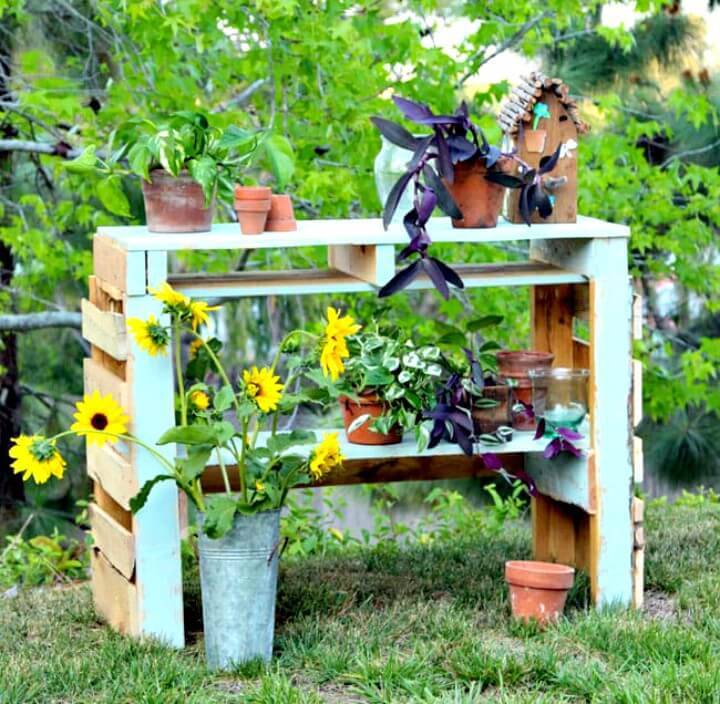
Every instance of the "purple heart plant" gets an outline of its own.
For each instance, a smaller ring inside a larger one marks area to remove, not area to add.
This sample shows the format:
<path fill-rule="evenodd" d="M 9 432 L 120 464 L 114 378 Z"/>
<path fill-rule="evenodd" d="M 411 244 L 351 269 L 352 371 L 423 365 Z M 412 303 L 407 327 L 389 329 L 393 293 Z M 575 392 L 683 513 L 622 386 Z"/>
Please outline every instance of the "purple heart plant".
<path fill-rule="evenodd" d="M 560 426 L 558 427 L 550 426 L 551 434 L 551 438 L 544 450 L 543 455 L 546 459 L 552 459 L 563 453 L 568 453 L 577 458 L 584 456 L 582 450 L 575 445 L 574 442 L 582 439 L 583 435 L 572 429 Z M 545 435 L 548 425 L 543 417 L 539 419 L 534 439 L 539 439 Z"/>

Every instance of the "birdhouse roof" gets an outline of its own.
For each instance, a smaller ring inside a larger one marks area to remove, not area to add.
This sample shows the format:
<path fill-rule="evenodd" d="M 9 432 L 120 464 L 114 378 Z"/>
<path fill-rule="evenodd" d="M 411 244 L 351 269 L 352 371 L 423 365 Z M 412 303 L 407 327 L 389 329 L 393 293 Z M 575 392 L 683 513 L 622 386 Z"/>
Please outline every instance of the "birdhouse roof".
<path fill-rule="evenodd" d="M 568 115 L 573 121 L 579 133 L 586 133 L 590 128 L 580 117 L 576 102 L 569 96 L 569 88 L 560 78 L 550 78 L 539 72 L 532 72 L 529 76 L 523 77 L 518 85 L 512 90 L 510 95 L 503 105 L 498 116 L 498 121 L 503 131 L 508 134 L 514 134 L 518 132 L 521 123 L 531 123 L 533 118 L 533 110 L 536 103 L 542 102 L 545 95 L 552 94 L 556 96 Z"/>

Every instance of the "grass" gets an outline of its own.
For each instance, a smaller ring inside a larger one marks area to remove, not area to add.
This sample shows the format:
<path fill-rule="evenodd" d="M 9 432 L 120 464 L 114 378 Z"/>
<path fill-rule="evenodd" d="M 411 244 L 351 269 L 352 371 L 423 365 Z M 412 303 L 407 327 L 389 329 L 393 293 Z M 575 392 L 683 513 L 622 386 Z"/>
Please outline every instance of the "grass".
<path fill-rule="evenodd" d="M 254 663 L 229 674 L 210 674 L 205 670 L 201 639 L 194 636 L 190 646 L 180 653 L 151 642 L 140 643 L 116 634 L 95 619 L 88 587 L 30 590 L 17 598 L 0 600 L 0 703 L 107 702 L 186 703 L 247 702 L 288 704 L 310 702 L 410 702 L 467 703 L 479 701 L 516 702 L 720 702 L 720 512 L 720 505 L 704 502 L 696 506 L 655 506 L 647 510 L 647 610 L 644 614 L 614 608 L 600 612 L 585 609 L 586 584 L 580 579 L 562 622 L 543 632 L 510 621 L 502 576 L 504 559 L 529 555 L 528 527 L 515 524 L 496 539 L 471 534 L 456 544 L 398 548 L 387 544 L 345 556 L 287 561 L 281 575 L 274 659 L 268 668 Z M 188 576 L 188 627 L 197 628 L 198 588 L 193 574 Z"/>

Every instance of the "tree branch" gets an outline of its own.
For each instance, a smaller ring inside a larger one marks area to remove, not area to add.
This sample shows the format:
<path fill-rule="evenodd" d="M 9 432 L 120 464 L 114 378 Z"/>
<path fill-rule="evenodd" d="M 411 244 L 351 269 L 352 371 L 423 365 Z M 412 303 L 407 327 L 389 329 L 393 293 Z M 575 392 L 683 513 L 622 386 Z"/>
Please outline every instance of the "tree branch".
<path fill-rule="evenodd" d="M 15 331 L 17 332 L 57 327 L 81 328 L 81 314 L 77 312 L 63 311 L 48 311 L 44 312 L 25 314 L 10 314 L 0 315 L 0 332 Z"/>
<path fill-rule="evenodd" d="M 82 150 L 71 147 L 63 142 L 59 142 L 54 144 L 27 140 L 9 139 L 0 139 L 0 152 L 22 152 L 60 156 L 67 159 L 74 159 L 82 153 Z"/>
<path fill-rule="evenodd" d="M 660 166 L 661 169 L 667 166 L 674 160 L 705 153 L 714 149 L 720 147 L 720 140 L 715 141 L 702 147 L 675 153 L 669 156 Z"/>

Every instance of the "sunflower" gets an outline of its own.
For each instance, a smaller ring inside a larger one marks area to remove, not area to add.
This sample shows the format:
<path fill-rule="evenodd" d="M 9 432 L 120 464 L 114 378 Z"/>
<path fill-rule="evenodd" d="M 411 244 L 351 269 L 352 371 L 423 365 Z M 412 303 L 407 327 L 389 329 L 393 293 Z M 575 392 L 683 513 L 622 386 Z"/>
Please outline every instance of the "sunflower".
<path fill-rule="evenodd" d="M 260 410 L 265 413 L 273 411 L 277 408 L 284 387 L 280 382 L 280 377 L 273 374 L 272 370 L 266 367 L 262 369 L 253 366 L 252 370 L 247 370 L 243 371 L 243 379 L 247 396 L 254 401 Z"/>
<path fill-rule="evenodd" d="M 85 436 L 89 443 L 101 446 L 108 442 L 114 441 L 112 436 L 127 434 L 127 424 L 129 419 L 122 408 L 109 393 L 103 397 L 96 389 L 91 395 L 85 395 L 83 400 L 76 403 L 77 412 L 73 415 L 76 421 L 71 427 L 71 431 L 80 436 Z"/>
<path fill-rule="evenodd" d="M 194 338 L 189 346 L 188 354 L 190 359 L 196 359 L 198 352 L 203 345 L 204 344 L 203 340 L 199 338 Z"/>
<path fill-rule="evenodd" d="M 139 318 L 128 318 L 128 326 L 132 333 L 138 346 L 153 356 L 166 353 L 170 337 L 166 328 L 159 323 L 155 316 L 151 314 L 146 321 Z"/>
<path fill-rule="evenodd" d="M 324 435 L 323 439 L 314 450 L 311 456 L 309 467 L 310 473 L 315 480 L 319 479 L 336 467 L 342 464 L 343 458 L 340 449 L 340 445 L 337 432 L 333 432 Z"/>
<path fill-rule="evenodd" d="M 340 311 L 328 306 L 327 311 L 327 321 L 325 329 L 325 336 L 321 353 L 320 363 L 324 374 L 330 377 L 332 381 L 336 381 L 345 369 L 343 359 L 350 357 L 345 337 L 357 333 L 361 328 L 351 316 L 341 316 Z"/>
<path fill-rule="evenodd" d="M 189 309 L 190 303 L 190 299 L 183 294 L 175 290 L 168 282 L 164 282 L 159 289 L 149 288 L 149 292 L 157 299 L 170 308 L 177 309 Z"/>
<path fill-rule="evenodd" d="M 258 493 L 263 493 L 265 490 L 265 485 L 259 480 L 255 482 L 255 491 Z"/>
<path fill-rule="evenodd" d="M 192 329 L 196 331 L 198 327 L 207 323 L 209 319 L 208 312 L 212 311 L 219 310 L 220 306 L 210 306 L 206 301 L 191 301 L 189 307 L 191 318 Z"/>
<path fill-rule="evenodd" d="M 207 393 L 199 389 L 196 389 L 189 394 L 189 398 L 191 403 L 196 410 L 203 411 L 209 407 L 210 403 L 210 399 Z"/>
<path fill-rule="evenodd" d="M 9 456 L 14 460 L 11 465 L 15 474 L 23 473 L 22 480 L 27 481 L 30 477 L 38 484 L 44 484 L 52 476 L 62 479 L 66 463 L 56 446 L 54 440 L 49 440 L 41 436 L 30 436 L 22 435 L 12 439 L 13 444 L 9 451 Z"/>

